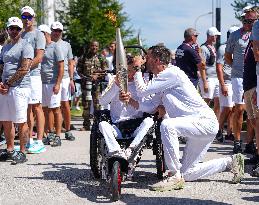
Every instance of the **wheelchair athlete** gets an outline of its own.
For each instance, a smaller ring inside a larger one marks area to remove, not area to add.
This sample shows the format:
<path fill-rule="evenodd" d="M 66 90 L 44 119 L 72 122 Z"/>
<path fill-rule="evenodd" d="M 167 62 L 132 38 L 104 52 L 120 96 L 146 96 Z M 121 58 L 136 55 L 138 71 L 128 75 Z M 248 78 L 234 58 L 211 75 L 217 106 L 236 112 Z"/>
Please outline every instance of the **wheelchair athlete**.
<path fill-rule="evenodd" d="M 123 101 L 119 100 L 121 95 L 117 76 L 113 76 L 110 81 L 109 84 L 104 93 L 99 100 L 100 104 L 103 106 L 110 104 L 110 112 L 112 123 L 111 125 L 106 121 L 101 121 L 99 124 L 99 129 L 104 137 L 106 144 L 108 148 L 108 152 L 109 156 L 114 157 L 118 157 L 123 158 L 127 160 L 131 155 L 131 154 L 141 141 L 148 132 L 154 123 L 153 119 L 150 117 L 143 118 L 143 112 L 151 112 L 156 110 L 152 102 L 152 98 L 150 97 L 141 99 L 137 96 L 136 89 L 133 77 L 136 71 L 134 69 L 132 63 L 134 57 L 127 57 L 128 63 L 128 91 L 131 95 L 131 100 L 132 100 L 139 104 L 139 109 L 135 109 L 132 105 L 127 104 Z M 133 137 L 134 139 L 126 150 L 122 150 L 119 144 L 116 139 L 125 139 Z M 137 102 L 145 102 L 145 106 Z"/>

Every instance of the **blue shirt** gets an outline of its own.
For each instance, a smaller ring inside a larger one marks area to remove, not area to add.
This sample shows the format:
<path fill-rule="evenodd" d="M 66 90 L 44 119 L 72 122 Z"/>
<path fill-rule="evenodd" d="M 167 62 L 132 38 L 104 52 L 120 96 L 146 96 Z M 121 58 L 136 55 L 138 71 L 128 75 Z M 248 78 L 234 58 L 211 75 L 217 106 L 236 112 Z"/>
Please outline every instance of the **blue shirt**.
<path fill-rule="evenodd" d="M 257 86 L 256 66 L 256 63 L 253 52 L 252 42 L 249 42 L 249 43 L 245 52 L 244 63 L 243 81 L 243 88 L 244 92 L 249 90 Z"/>
<path fill-rule="evenodd" d="M 183 70 L 190 79 L 198 79 L 197 70 L 198 72 L 197 64 L 201 63 L 201 59 L 197 52 L 190 46 L 184 43 L 177 48 L 175 55 L 176 59 L 176 66 Z"/>

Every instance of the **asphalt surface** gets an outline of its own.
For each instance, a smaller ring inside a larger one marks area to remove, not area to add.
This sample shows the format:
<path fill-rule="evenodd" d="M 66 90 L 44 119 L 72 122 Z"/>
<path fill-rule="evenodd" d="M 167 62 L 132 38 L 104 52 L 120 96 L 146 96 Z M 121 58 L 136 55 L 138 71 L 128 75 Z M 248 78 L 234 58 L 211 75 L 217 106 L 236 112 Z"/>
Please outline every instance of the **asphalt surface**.
<path fill-rule="evenodd" d="M 89 136 L 90 132 L 78 131 L 72 131 L 76 137 L 75 141 L 71 142 L 64 139 L 64 135 L 62 135 L 62 146 L 53 148 L 47 145 L 47 151 L 41 154 L 27 155 L 28 159 L 27 163 L 16 165 L 10 165 L 10 162 L 0 162 L 0 205 L 54 205 L 58 204 L 70 205 L 74 204 L 78 205 L 85 204 L 143 204 L 150 205 L 179 204 L 183 205 L 188 204 L 203 204 L 214 205 L 223 204 L 252 205 L 259 204 L 259 178 L 251 177 L 249 173 L 251 172 L 251 167 L 246 167 L 246 171 L 245 178 L 241 184 L 231 184 L 232 174 L 229 172 L 220 173 L 210 177 L 205 178 L 196 182 L 187 182 L 184 189 L 176 191 L 156 192 L 149 190 L 149 186 L 157 181 L 155 163 L 155 157 L 150 150 L 145 150 L 139 165 L 136 169 L 134 181 L 125 181 L 122 185 L 122 195 L 120 201 L 114 202 L 111 201 L 109 186 L 106 182 L 95 180 L 92 175 L 89 165 Z M 227 156 L 231 155 L 232 143 L 221 144 L 213 143 L 207 155 L 205 160 Z M 77 121 L 72 121 L 78 129 L 82 124 L 82 121 L 78 118 Z M 5 146 L 1 146 L 0 149 L 4 149 Z"/>

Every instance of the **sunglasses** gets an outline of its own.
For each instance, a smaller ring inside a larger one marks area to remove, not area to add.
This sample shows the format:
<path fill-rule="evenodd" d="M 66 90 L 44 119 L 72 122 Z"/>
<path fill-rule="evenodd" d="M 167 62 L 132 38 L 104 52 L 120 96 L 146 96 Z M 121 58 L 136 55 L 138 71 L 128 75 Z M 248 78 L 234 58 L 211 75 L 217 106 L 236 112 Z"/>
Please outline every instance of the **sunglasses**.
<path fill-rule="evenodd" d="M 245 24 L 250 24 L 254 23 L 257 19 L 244 19 L 243 22 Z"/>
<path fill-rule="evenodd" d="M 9 26 L 11 27 L 7 28 L 12 31 L 14 30 L 19 31 L 23 30 L 22 29 L 18 27 Z"/>
<path fill-rule="evenodd" d="M 28 19 L 30 22 L 33 18 L 33 16 L 20 15 L 22 16 L 20 17 L 24 20 Z"/>
<path fill-rule="evenodd" d="M 59 29 L 52 29 L 52 32 L 56 32 L 61 33 L 63 31 Z"/>

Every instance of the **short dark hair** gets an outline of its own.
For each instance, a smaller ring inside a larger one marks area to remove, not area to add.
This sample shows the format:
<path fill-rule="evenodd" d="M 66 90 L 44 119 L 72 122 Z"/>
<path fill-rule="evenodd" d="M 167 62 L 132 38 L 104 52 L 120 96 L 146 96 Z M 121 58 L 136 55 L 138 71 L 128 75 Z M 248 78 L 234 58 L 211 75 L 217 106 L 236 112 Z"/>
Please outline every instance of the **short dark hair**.
<path fill-rule="evenodd" d="M 164 46 L 153 46 L 148 49 L 149 50 L 150 50 L 152 55 L 154 56 L 152 57 L 158 58 L 163 65 L 168 65 L 171 61 L 171 51 L 167 48 Z"/>

